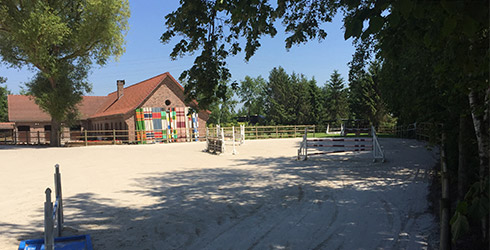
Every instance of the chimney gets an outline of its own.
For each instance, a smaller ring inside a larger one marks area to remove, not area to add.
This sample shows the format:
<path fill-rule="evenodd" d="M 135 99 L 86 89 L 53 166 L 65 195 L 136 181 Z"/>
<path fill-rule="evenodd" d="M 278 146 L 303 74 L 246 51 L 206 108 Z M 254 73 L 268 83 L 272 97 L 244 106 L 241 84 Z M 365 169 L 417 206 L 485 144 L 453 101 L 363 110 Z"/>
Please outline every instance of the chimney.
<path fill-rule="evenodd" d="M 117 95 L 119 100 L 123 95 L 124 93 L 124 88 L 125 80 L 117 80 Z"/>

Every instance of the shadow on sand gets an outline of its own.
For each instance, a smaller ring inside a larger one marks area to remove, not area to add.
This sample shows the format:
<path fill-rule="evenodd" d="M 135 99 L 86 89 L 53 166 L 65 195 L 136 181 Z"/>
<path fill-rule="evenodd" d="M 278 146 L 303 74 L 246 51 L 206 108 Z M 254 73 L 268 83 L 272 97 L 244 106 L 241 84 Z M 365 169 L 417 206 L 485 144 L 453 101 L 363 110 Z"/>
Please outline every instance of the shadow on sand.
<path fill-rule="evenodd" d="M 369 157 L 361 154 L 353 157 L 342 155 L 305 161 L 296 161 L 288 157 L 237 159 L 231 167 L 221 168 L 146 174 L 135 178 L 129 189 L 121 191 L 136 196 L 154 199 L 150 205 L 134 207 L 122 206 L 120 202 L 91 193 L 82 193 L 65 198 L 65 224 L 69 234 L 91 234 L 95 249 L 212 249 L 216 247 L 238 249 L 288 248 L 293 249 L 325 249 L 357 247 L 372 249 L 379 247 L 397 248 L 420 239 L 403 237 L 399 233 L 405 230 L 409 221 L 405 216 L 422 216 L 424 211 L 399 211 L 404 202 L 385 200 L 409 188 L 408 184 L 427 178 L 428 173 L 421 170 L 399 167 L 395 164 L 372 163 Z M 28 228 L 14 225 L 0 224 L 7 231 L 19 240 L 40 237 L 43 233 L 31 231 L 42 228 L 42 221 L 38 221 Z M 374 216 L 370 218 L 349 217 L 357 213 L 364 213 L 358 209 L 368 211 Z M 363 241 L 366 235 L 374 237 L 371 243 Z M 383 226 L 372 226 L 377 223 Z"/>

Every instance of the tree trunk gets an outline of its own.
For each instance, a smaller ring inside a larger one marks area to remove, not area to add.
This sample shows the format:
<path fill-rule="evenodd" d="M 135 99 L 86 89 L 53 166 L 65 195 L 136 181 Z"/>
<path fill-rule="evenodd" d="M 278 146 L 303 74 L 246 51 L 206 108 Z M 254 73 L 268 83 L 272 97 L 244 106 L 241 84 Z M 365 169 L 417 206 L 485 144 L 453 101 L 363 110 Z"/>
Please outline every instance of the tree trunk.
<path fill-rule="evenodd" d="M 439 250 L 448 250 L 451 248 L 450 239 L 450 204 L 449 181 L 449 172 L 447 168 L 446 157 L 446 148 L 445 150 L 446 137 L 445 132 L 442 132 L 441 141 L 440 157 L 441 161 L 441 184 L 442 188 L 441 192 L 440 209 L 441 216 L 440 217 L 440 243 Z"/>
<path fill-rule="evenodd" d="M 459 127 L 458 150 L 458 160 L 457 191 L 457 196 L 458 194 L 457 200 L 461 202 L 464 198 L 466 191 L 466 178 L 467 158 L 467 151 L 464 146 L 467 146 L 467 139 L 468 135 L 467 131 L 468 127 L 466 122 L 467 118 L 466 116 L 462 114 L 459 119 Z"/>
<path fill-rule="evenodd" d="M 54 118 L 52 118 L 51 121 L 51 127 L 50 142 L 50 146 L 55 147 L 59 147 L 61 146 L 60 135 L 61 129 L 61 125 L 59 121 L 58 121 Z"/>
<path fill-rule="evenodd" d="M 484 185 L 483 179 L 488 175 L 489 161 L 489 129 L 488 125 L 489 107 L 490 86 L 488 86 L 483 96 L 479 96 L 475 89 L 470 89 L 470 93 L 468 95 L 472 118 L 476 137 L 477 141 L 479 158 L 479 176 L 481 185 Z M 483 218 L 481 222 L 483 238 L 488 238 L 488 224 L 489 222 L 487 218 Z"/>

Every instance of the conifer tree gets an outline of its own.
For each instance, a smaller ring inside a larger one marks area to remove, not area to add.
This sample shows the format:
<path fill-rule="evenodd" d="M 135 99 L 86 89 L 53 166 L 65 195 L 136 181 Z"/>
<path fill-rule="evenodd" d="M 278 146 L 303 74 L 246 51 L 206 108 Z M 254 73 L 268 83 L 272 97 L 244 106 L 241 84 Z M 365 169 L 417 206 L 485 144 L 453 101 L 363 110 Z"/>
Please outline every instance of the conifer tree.
<path fill-rule="evenodd" d="M 327 114 L 327 119 L 338 122 L 348 117 L 348 106 L 347 91 L 344 87 L 344 81 L 340 74 L 339 74 L 337 70 L 334 70 L 329 81 L 327 83 L 325 87 L 326 99 L 325 106 Z"/>

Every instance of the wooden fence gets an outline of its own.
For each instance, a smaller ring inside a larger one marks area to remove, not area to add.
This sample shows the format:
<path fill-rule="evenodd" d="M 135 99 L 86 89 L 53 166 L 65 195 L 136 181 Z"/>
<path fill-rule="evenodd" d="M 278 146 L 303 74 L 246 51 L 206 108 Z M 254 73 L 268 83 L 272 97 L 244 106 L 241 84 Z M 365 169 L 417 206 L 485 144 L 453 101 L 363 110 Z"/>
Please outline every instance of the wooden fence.
<path fill-rule="evenodd" d="M 61 139 L 66 145 L 71 146 L 103 145 L 108 144 L 128 144 L 143 143 L 138 139 L 138 135 L 142 138 L 143 132 L 135 131 L 133 136 L 128 130 L 84 130 L 80 131 L 61 132 Z M 319 133 L 325 133 L 326 126 L 304 125 L 286 125 L 282 126 L 249 126 L 245 127 L 245 140 L 256 139 L 290 138 L 303 137 L 306 128 L 309 137 L 314 137 Z M 406 138 L 429 140 L 433 137 L 438 134 L 439 126 L 434 124 L 425 122 L 426 123 L 416 123 L 403 126 L 383 127 L 377 127 L 377 134 Z M 42 132 L 19 131 L 11 130 L 13 131 L 0 132 L 0 144 L 29 144 L 33 145 L 42 144 L 49 144 L 50 140 L 50 131 Z M 156 132 L 160 132 L 165 136 L 158 140 L 147 140 L 148 143 L 158 142 L 162 143 L 195 141 L 194 133 L 191 129 L 187 134 L 183 133 L 178 134 L 178 138 L 173 138 L 167 134 L 167 130 L 157 130 Z M 216 132 L 216 127 L 209 127 L 209 137 L 217 137 Z M 226 133 L 231 133 L 233 127 L 222 127 Z M 207 138 L 202 132 L 197 140 L 203 141 Z M 239 131 L 238 126 L 234 130 Z"/>
<path fill-rule="evenodd" d="M 396 137 L 404 138 L 408 138 L 429 141 L 436 140 L 434 141 L 439 141 L 440 139 L 441 128 L 442 124 L 437 124 L 426 122 L 418 122 L 410 124 L 401 126 L 383 127 L 378 127 L 377 133 L 380 134 L 388 135 Z"/>
<path fill-rule="evenodd" d="M 315 129 L 315 125 L 287 125 L 283 126 L 251 126 L 245 127 L 245 140 L 256 139 L 264 139 L 285 138 L 289 138 L 302 137 L 305 132 L 305 128 L 314 137 L 316 133 Z M 209 137 L 217 137 L 217 133 L 219 133 L 215 127 L 209 127 Z M 231 133 L 233 127 L 219 127 L 225 131 L 225 134 Z M 235 127 L 236 132 L 238 127 Z"/>
<path fill-rule="evenodd" d="M 196 139 L 192 130 L 187 133 L 180 133 L 175 137 L 167 135 L 167 130 L 156 130 L 152 133 L 158 132 L 162 134 L 162 138 L 146 139 L 146 142 L 142 139 L 138 140 L 138 138 L 143 138 L 144 131 L 136 131 L 132 135 L 129 130 L 114 130 L 96 130 L 66 131 L 60 132 L 60 140 L 67 146 L 107 145 L 114 144 L 128 144 L 161 142 L 161 143 L 193 141 Z M 0 132 L 0 144 L 18 144 L 37 145 L 50 144 L 50 131 L 43 132 L 39 131 L 17 131 L 14 130 L 6 132 Z M 200 141 L 205 140 L 205 136 L 197 138 Z"/>

